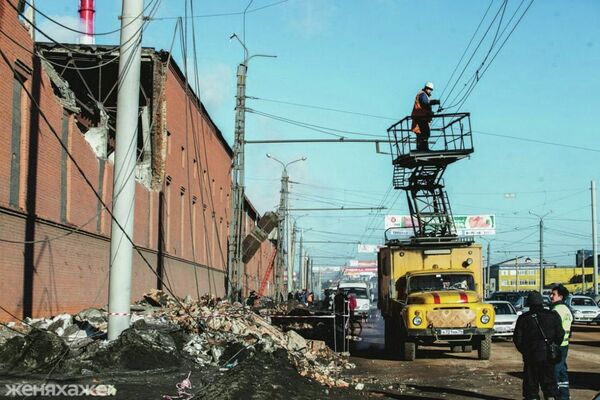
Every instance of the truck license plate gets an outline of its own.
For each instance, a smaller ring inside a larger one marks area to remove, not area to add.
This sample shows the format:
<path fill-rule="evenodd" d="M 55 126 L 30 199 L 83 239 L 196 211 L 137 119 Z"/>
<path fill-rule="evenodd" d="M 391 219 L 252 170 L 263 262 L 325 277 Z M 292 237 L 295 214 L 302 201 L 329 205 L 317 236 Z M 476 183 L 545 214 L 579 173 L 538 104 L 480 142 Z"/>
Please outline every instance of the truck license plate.
<path fill-rule="evenodd" d="M 464 334 L 464 330 L 460 329 L 441 329 L 440 333 L 442 334 L 440 335 L 460 335 Z"/>

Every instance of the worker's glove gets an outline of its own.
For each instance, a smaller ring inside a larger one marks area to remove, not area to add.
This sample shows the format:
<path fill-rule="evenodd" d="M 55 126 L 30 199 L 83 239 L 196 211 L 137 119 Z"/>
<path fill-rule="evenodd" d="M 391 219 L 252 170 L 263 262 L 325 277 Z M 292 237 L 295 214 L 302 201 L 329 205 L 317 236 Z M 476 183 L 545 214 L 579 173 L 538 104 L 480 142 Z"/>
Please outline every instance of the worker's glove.
<path fill-rule="evenodd" d="M 440 105 L 440 100 L 433 99 L 429 101 L 430 105 Z"/>

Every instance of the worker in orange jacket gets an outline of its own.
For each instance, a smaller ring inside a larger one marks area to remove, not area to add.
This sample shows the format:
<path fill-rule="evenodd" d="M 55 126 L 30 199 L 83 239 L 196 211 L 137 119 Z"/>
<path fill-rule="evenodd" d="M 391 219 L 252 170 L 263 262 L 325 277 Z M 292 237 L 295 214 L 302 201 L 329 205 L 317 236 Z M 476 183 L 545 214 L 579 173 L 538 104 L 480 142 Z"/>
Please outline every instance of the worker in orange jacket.
<path fill-rule="evenodd" d="M 428 151 L 429 149 L 428 141 L 430 136 L 430 124 L 433 115 L 432 106 L 441 104 L 439 100 L 430 99 L 434 86 L 432 82 L 427 82 L 422 90 L 417 93 L 411 116 L 412 116 L 412 124 L 411 129 L 417 136 L 417 151 Z"/>

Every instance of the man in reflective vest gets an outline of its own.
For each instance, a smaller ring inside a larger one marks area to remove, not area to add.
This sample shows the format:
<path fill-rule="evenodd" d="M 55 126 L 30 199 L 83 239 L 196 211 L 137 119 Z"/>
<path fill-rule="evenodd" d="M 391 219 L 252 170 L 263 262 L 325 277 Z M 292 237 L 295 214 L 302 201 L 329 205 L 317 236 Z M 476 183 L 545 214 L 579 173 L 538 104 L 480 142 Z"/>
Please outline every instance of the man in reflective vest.
<path fill-rule="evenodd" d="M 555 365 L 555 372 L 558 389 L 558 399 L 563 400 L 570 400 L 568 371 L 566 361 L 573 317 L 570 309 L 565 303 L 566 298 L 569 296 L 569 291 L 561 284 L 560 284 L 553 287 L 550 295 L 552 302 L 552 309 L 559 314 L 565 334 L 562 342 L 560 346 L 561 354 L 561 361 Z"/>
<path fill-rule="evenodd" d="M 430 123 L 433 115 L 432 106 L 440 104 L 440 100 L 429 99 L 434 87 L 433 83 L 427 82 L 422 90 L 419 91 L 416 96 L 414 106 L 411 114 L 412 120 L 411 130 L 417 135 L 417 151 L 429 151 L 428 142 L 430 135 Z"/>

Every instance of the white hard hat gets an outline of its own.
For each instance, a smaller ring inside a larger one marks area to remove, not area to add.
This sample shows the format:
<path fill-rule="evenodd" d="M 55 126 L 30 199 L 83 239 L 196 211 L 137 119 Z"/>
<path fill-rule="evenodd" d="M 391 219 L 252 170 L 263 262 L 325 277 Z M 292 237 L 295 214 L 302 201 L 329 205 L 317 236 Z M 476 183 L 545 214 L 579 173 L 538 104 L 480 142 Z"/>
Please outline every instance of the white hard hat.
<path fill-rule="evenodd" d="M 424 87 L 427 88 L 432 89 L 430 90 L 434 90 L 434 84 L 431 82 L 427 82 Z"/>

